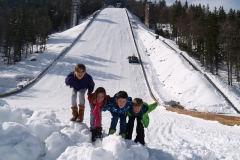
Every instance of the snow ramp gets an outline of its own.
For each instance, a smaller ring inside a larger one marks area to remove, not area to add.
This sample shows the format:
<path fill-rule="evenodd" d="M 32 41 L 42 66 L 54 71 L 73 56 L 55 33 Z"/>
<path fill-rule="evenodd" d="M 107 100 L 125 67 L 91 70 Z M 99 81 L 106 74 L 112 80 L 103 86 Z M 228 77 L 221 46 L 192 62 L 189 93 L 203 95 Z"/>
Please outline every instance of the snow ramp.
<path fill-rule="evenodd" d="M 70 97 L 70 88 L 65 86 L 65 78 L 68 73 L 73 71 L 76 64 L 81 63 L 85 64 L 87 68 L 87 73 L 93 77 L 95 84 L 95 88 L 100 87 L 100 86 L 105 88 L 108 94 L 112 96 L 119 91 L 122 90 L 126 91 L 132 98 L 139 97 L 143 98 L 147 102 L 152 103 L 153 101 L 150 96 L 145 82 L 140 64 L 129 64 L 127 57 L 133 54 L 137 54 L 128 19 L 125 9 L 113 9 L 111 8 L 103 10 L 97 15 L 84 32 L 70 49 L 54 64 L 32 85 L 23 91 L 11 96 L 5 98 L 10 106 L 15 106 L 21 108 L 28 108 L 33 110 L 44 109 L 48 109 L 50 108 L 55 111 L 61 108 L 68 110 L 68 114 L 71 115 L 70 106 L 71 108 Z"/>
<path fill-rule="evenodd" d="M 81 35 L 58 61 L 49 67 L 36 83 L 20 93 L 8 98 L 12 100 L 8 101 L 8 102 L 11 107 L 13 105 L 20 108 L 25 107 L 35 110 L 32 104 L 39 102 L 35 105 L 37 110 L 39 108 L 63 108 L 70 109 L 70 89 L 65 86 L 64 79 L 68 73 L 74 70 L 74 66 L 78 63 L 84 63 L 87 67 L 87 71 L 93 78 L 96 84 L 96 88 L 100 86 L 106 88 L 108 94 L 112 96 L 119 91 L 123 90 L 127 92 L 130 97 L 140 97 L 145 101 L 149 103 L 153 102 L 151 97 L 160 98 L 160 104 L 163 100 L 167 93 L 163 96 L 159 93 L 154 95 L 151 92 L 151 87 L 146 79 L 148 78 L 143 71 L 144 67 L 137 64 L 129 64 L 127 57 L 133 54 L 138 55 L 138 48 L 133 38 L 134 35 L 129 24 L 129 19 L 125 9 L 108 8 L 101 11 L 93 20 Z M 165 106 L 167 110 L 176 112 L 208 120 L 216 120 L 223 124 L 230 125 L 240 124 L 239 117 L 228 116 L 220 115 L 177 109 Z M 148 77 L 155 80 L 154 90 L 161 87 L 161 83 L 156 78 Z"/>
<path fill-rule="evenodd" d="M 93 76 L 96 86 L 95 88 L 101 86 L 106 88 L 107 94 L 112 96 L 117 92 L 121 90 L 125 90 L 129 96 L 143 98 L 147 103 L 152 103 L 153 101 L 149 94 L 147 86 L 145 82 L 140 64 L 129 64 L 127 57 L 137 52 L 136 51 L 125 9 L 111 9 L 103 9 L 96 17 L 72 47 L 38 79 L 35 83 L 19 93 L 0 99 L 0 105 L 10 107 L 5 110 L 6 115 L 16 115 L 9 118 L 11 122 L 13 118 L 23 117 L 21 122 L 28 127 L 35 129 L 32 133 L 46 143 L 40 143 L 45 146 L 46 157 L 42 153 L 43 159 L 60 159 L 71 159 L 71 156 L 87 157 L 84 159 L 95 159 L 104 154 L 106 156 L 111 154 L 115 158 L 101 158 L 104 159 L 147 159 L 151 160 L 162 159 L 170 160 L 175 159 L 238 159 L 239 155 L 239 143 L 240 135 L 238 126 L 231 127 L 222 125 L 216 122 L 211 122 L 184 115 L 180 115 L 172 112 L 168 112 L 165 108 L 160 106 L 150 113 L 150 122 L 149 126 L 145 131 L 146 146 L 144 147 L 131 141 L 121 139 L 118 135 L 109 136 L 104 140 L 106 143 L 93 144 L 89 142 L 85 143 L 85 135 L 89 137 L 90 133 L 80 132 L 81 127 L 85 129 L 89 126 L 90 112 L 89 104 L 86 101 L 86 106 L 83 123 L 68 122 L 71 116 L 70 88 L 66 86 L 64 81 L 67 74 L 74 70 L 74 66 L 78 63 L 84 63 L 87 68 L 87 73 Z M 103 129 L 107 132 L 110 125 L 111 115 L 109 112 L 103 112 L 102 119 L 102 123 Z M 21 127 L 21 133 L 31 132 L 21 126 L 5 121 L 2 129 L 13 127 L 12 131 L 19 131 L 13 126 Z M 20 109 L 25 110 L 25 116 L 21 116 Z M 36 124 L 40 124 L 41 127 L 36 129 Z M 19 132 L 12 134 L 14 138 Z M 136 135 L 134 128 L 133 139 Z M 27 118 L 29 123 L 23 122 Z M 117 126 L 117 135 L 119 131 L 119 126 Z M 16 154 L 11 149 L 11 154 Z M 75 126 L 72 129 L 69 125 Z M 49 130 L 49 135 L 45 133 Z M 4 147 L 8 149 L 6 144 Z"/>
<path fill-rule="evenodd" d="M 178 114 L 182 114 L 189 115 L 193 117 L 195 117 L 207 120 L 216 121 L 217 121 L 222 124 L 232 126 L 236 125 L 240 125 L 240 117 L 238 116 L 231 116 L 219 114 L 210 113 L 206 112 L 202 112 L 184 109 L 184 107 L 180 104 L 175 107 L 163 106 L 165 107 L 167 111 L 177 112 Z M 157 80 L 151 77 L 148 77 L 146 73 L 144 64 L 142 63 L 141 56 L 143 56 L 144 52 L 141 48 L 139 41 L 135 41 L 139 39 L 137 37 L 136 39 L 136 34 L 133 30 L 138 27 L 136 27 L 134 18 L 132 16 L 132 21 L 130 17 L 129 20 L 131 26 L 132 34 L 134 38 L 135 47 L 136 47 L 138 55 L 140 59 L 143 72 L 146 83 L 148 87 L 149 91 L 151 97 L 156 100 L 156 96 L 162 97 L 161 96 L 160 90 L 157 92 L 159 93 L 153 93 L 154 90 L 159 89 L 159 87 L 161 87 L 161 83 L 158 83 L 158 85 L 154 85 L 154 88 L 151 86 L 148 79 L 153 79 L 155 80 L 151 80 L 156 82 Z M 164 102 L 164 98 L 163 98 L 159 100 Z M 212 81 L 211 83 L 214 85 L 214 84 Z M 221 92 L 220 90 L 217 91 Z M 159 105 L 161 105 L 160 102 Z M 172 47 L 171 48 L 174 50 Z"/>

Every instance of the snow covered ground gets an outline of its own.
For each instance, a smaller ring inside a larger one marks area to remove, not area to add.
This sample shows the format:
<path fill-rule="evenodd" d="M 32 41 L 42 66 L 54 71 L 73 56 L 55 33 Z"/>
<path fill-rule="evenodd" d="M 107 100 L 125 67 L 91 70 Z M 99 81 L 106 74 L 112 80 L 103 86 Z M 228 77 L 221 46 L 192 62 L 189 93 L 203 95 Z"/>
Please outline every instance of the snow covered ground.
<path fill-rule="evenodd" d="M 238 110 L 240 110 L 240 92 L 232 87 L 228 86 L 219 76 L 215 76 L 208 72 L 198 63 L 192 58 L 187 55 L 187 53 L 181 51 L 173 41 L 160 37 L 160 39 L 156 39 L 156 36 L 143 24 L 137 20 L 138 18 L 131 14 L 131 20 L 135 35 L 139 45 L 140 51 L 143 61 L 150 58 L 151 64 L 145 63 L 145 68 L 154 68 L 156 71 L 159 80 L 162 85 L 161 89 L 156 89 L 161 93 L 156 93 L 156 95 L 165 92 L 163 104 L 172 100 L 179 102 L 187 109 L 192 109 L 200 111 L 210 112 L 215 113 L 235 114 L 236 112 L 220 93 L 208 82 L 204 75 L 194 69 L 179 53 L 181 52 L 203 73 L 207 75 L 225 94 L 231 101 Z M 177 51 L 177 53 L 163 42 L 164 41 Z M 152 75 L 148 76 L 152 78 Z M 152 86 L 155 88 L 155 85 Z"/>
<path fill-rule="evenodd" d="M 89 130 L 90 109 L 87 99 L 83 123 L 70 122 L 71 115 L 70 90 L 64 83 L 65 78 L 68 73 L 74 70 L 74 66 L 78 63 L 85 63 L 87 71 L 93 78 L 97 87 L 101 86 L 105 88 L 108 94 L 112 96 L 120 90 L 125 90 L 132 98 L 139 97 L 148 103 L 152 103 L 141 68 L 139 64 L 129 64 L 127 57 L 136 52 L 125 9 L 108 8 L 101 11 L 95 18 L 84 33 L 66 53 L 38 80 L 32 85 L 20 93 L 0 99 L 0 157 L 4 159 L 30 159 L 44 160 L 59 159 L 133 159 L 151 160 L 164 159 L 168 160 L 177 159 L 212 159 L 240 159 L 239 147 L 240 143 L 240 126 L 225 126 L 213 121 L 208 121 L 188 116 L 166 111 L 163 106 L 158 106 L 150 115 L 150 125 L 145 131 L 146 146 L 122 139 L 118 134 L 119 125 L 115 135 L 108 136 L 91 144 L 91 134 Z M 130 17 L 130 21 L 135 21 L 134 31 L 139 49 L 147 75 L 155 96 L 160 99 L 160 103 L 163 104 L 171 100 L 176 100 L 188 108 L 193 108 L 198 110 L 236 114 L 235 112 L 204 78 L 191 68 L 187 62 L 163 43 L 150 34 L 134 17 Z M 58 37 L 50 39 L 48 43 L 48 53 L 35 54 L 31 56 L 41 56 L 34 63 L 26 60 L 14 66 L 1 66 L 0 71 L 1 78 L 9 77 L 13 79 L 18 75 L 37 75 L 43 70 L 62 52 L 64 47 L 69 46 L 84 28 L 83 24 L 62 33 L 57 33 Z M 110 112 L 104 112 L 102 121 L 106 136 L 110 125 L 111 117 Z M 135 137 L 135 131 L 132 136 Z"/>
<path fill-rule="evenodd" d="M 17 62 L 16 65 L 8 65 L 4 64 L 4 62 L 1 52 L 0 54 L 2 59 L 0 59 L 0 95 L 14 91 L 19 89 L 19 85 L 23 85 L 24 86 L 36 78 L 39 74 L 56 60 L 60 54 L 64 52 L 84 30 L 93 18 L 94 17 L 90 17 L 90 18 L 84 21 L 79 25 L 72 28 L 66 31 L 61 33 L 57 33 L 50 35 L 46 45 L 47 49 L 44 53 L 39 53 L 29 54 L 27 58 L 25 60 L 25 55 L 22 56 L 22 60 L 21 62 Z M 36 59 L 36 61 L 30 61 L 34 59 Z"/>

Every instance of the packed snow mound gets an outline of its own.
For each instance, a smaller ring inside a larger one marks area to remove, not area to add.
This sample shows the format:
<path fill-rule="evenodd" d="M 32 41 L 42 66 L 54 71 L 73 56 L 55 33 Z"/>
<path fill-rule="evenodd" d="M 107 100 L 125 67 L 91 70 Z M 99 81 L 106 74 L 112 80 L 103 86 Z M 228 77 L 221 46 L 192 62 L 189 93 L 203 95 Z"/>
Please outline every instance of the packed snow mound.
<path fill-rule="evenodd" d="M 61 126 L 59 122 L 61 122 L 60 121 L 56 119 L 56 115 L 51 111 L 40 110 L 36 111 L 35 111 L 31 117 L 29 119 L 26 124 L 27 125 L 28 125 L 31 132 L 38 137 L 43 142 L 54 132 L 55 132 L 59 131 Z"/>
<path fill-rule="evenodd" d="M 6 106 L 0 108 L 0 120 L 1 124 L 0 127 L 0 157 L 6 160 L 10 159 L 15 160 L 21 159 L 32 160 L 40 158 L 42 160 L 69 159 L 95 159 L 101 157 L 101 159 L 116 159 L 120 160 L 127 159 L 137 160 L 141 159 L 144 160 L 149 158 L 149 153 L 146 147 L 129 140 L 125 140 L 120 136 L 116 134 L 105 137 L 106 138 L 99 139 L 94 143 L 91 142 L 91 133 L 88 127 L 85 123 L 80 123 L 71 121 L 66 124 L 63 123 L 58 119 L 53 111 L 43 110 L 32 111 L 28 109 L 11 108 Z"/>
<path fill-rule="evenodd" d="M 22 124 L 26 123 L 28 118 L 32 115 L 33 111 L 31 111 L 28 109 L 22 109 L 18 108 L 12 109 L 8 107 L 10 106 L 4 105 L 6 106 L 0 107 L 0 124 L 3 124 L 5 122 L 16 122 Z"/>
<path fill-rule="evenodd" d="M 34 135 L 30 133 L 27 127 L 21 124 L 13 122 L 4 122 L 0 127 L 0 155 L 1 159 L 8 160 L 17 160 L 21 159 L 28 160 L 32 160 L 36 159 L 44 153 L 44 145 L 39 139 L 39 138 Z"/>
<path fill-rule="evenodd" d="M 104 148 L 97 147 L 99 148 L 94 147 L 92 144 L 88 143 L 83 143 L 78 146 L 72 146 L 67 148 L 64 153 L 63 152 L 57 160 L 71 160 L 75 159 L 80 160 L 86 160 L 95 159 L 102 160 L 100 159 L 107 160 L 105 159 L 110 160 L 110 159 L 113 160 L 117 158 L 114 158 L 111 152 L 103 149 Z"/>
<path fill-rule="evenodd" d="M 134 143 L 133 141 L 127 140 L 122 139 L 120 135 L 114 134 L 115 135 L 110 135 L 104 138 L 103 139 L 102 141 L 98 139 L 97 140 L 93 146 L 91 143 L 82 143 L 78 145 L 80 146 L 71 146 L 66 149 L 60 156 L 57 160 L 69 160 L 74 159 L 85 160 L 87 159 L 92 160 L 96 159 L 101 160 L 109 159 L 114 160 L 126 160 L 124 159 L 133 160 L 145 160 L 149 158 L 149 153 L 146 148 L 146 147 L 138 143 L 138 144 Z"/>

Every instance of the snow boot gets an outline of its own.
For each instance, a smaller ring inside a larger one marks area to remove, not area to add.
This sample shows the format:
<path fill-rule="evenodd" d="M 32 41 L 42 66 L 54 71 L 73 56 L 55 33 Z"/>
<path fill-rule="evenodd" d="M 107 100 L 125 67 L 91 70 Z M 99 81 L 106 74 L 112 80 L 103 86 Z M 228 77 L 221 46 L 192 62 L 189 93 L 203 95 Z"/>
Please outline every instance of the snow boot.
<path fill-rule="evenodd" d="M 102 138 L 102 127 L 96 127 L 96 137 L 98 138 Z"/>
<path fill-rule="evenodd" d="M 97 129 L 90 129 L 90 130 L 92 134 L 92 142 L 95 142 L 96 141 L 96 137 Z"/>
<path fill-rule="evenodd" d="M 72 113 L 73 117 L 69 120 L 72 121 L 76 121 L 76 120 L 78 116 L 78 109 L 75 105 L 74 107 L 71 107 L 72 111 Z"/>
<path fill-rule="evenodd" d="M 143 145 L 145 145 L 145 143 L 144 139 L 140 140 L 140 139 L 136 137 L 134 141 L 136 144 L 138 142 L 142 144 Z"/>
<path fill-rule="evenodd" d="M 109 135 L 113 135 L 116 131 L 116 129 L 111 129 L 110 127 L 109 131 Z"/>
<path fill-rule="evenodd" d="M 124 133 L 120 133 L 120 136 L 124 139 L 126 139 L 126 134 Z"/>
<path fill-rule="evenodd" d="M 78 122 L 82 122 L 84 117 L 84 111 L 85 107 L 83 105 L 79 105 L 79 111 L 78 118 L 75 120 Z"/>

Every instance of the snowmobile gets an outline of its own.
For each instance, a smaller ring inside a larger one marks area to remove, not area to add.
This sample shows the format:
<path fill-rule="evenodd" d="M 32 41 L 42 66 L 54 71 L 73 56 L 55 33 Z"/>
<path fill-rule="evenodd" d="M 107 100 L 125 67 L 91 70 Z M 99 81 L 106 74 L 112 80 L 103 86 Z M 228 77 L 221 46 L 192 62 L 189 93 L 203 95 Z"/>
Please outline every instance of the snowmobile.
<path fill-rule="evenodd" d="M 129 63 L 139 63 L 139 61 L 137 57 L 133 54 L 133 55 L 128 57 L 129 61 Z"/>

